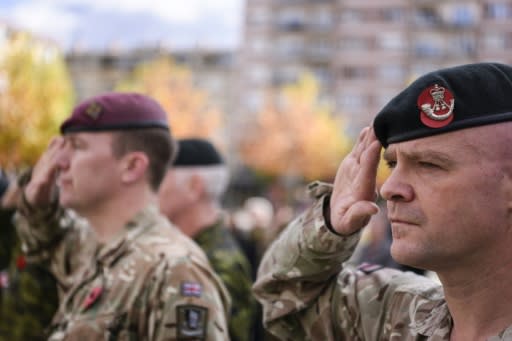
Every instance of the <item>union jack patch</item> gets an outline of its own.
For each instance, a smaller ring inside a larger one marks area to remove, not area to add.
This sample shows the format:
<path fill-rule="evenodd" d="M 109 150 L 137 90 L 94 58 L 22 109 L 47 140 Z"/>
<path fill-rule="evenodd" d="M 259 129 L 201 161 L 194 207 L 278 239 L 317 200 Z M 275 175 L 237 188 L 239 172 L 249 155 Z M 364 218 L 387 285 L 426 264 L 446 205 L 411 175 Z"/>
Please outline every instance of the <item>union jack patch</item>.
<path fill-rule="evenodd" d="M 182 282 L 181 285 L 181 292 L 182 296 L 189 297 L 200 297 L 202 293 L 202 288 L 201 284 L 193 282 Z"/>

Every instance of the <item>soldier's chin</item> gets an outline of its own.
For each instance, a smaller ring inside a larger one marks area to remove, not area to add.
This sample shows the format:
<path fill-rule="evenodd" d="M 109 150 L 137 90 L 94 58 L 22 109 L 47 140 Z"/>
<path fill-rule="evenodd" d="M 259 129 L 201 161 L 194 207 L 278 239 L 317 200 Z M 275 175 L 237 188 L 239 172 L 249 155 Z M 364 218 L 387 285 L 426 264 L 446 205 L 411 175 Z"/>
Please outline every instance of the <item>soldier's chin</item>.
<path fill-rule="evenodd" d="M 59 196 L 59 205 L 65 208 L 74 208 L 73 206 L 73 202 L 71 197 L 66 195 L 65 194 L 61 192 Z"/>

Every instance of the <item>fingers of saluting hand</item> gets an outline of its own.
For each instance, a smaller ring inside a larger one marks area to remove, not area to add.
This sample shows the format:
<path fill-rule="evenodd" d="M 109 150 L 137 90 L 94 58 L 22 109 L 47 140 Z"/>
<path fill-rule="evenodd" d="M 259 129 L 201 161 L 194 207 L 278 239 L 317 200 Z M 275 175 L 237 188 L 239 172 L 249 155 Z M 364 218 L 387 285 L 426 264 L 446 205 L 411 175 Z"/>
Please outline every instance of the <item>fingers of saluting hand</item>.
<path fill-rule="evenodd" d="M 380 150 L 381 146 L 374 133 L 372 127 L 367 127 L 361 132 L 357 141 L 349 155 L 343 160 L 338 170 L 335 181 L 334 189 L 331 198 L 331 222 L 334 229 L 343 234 L 352 233 L 365 226 L 371 216 L 379 211 L 374 202 L 375 198 L 376 177 L 377 169 L 380 158 Z"/>
<path fill-rule="evenodd" d="M 30 205 L 41 206 L 48 204 L 51 199 L 51 192 L 55 183 L 58 171 L 59 160 L 62 155 L 62 152 L 65 145 L 64 138 L 59 136 L 52 139 L 49 144 L 47 150 L 43 153 L 33 169 L 31 181 L 30 181 L 25 190 L 25 196 Z"/>

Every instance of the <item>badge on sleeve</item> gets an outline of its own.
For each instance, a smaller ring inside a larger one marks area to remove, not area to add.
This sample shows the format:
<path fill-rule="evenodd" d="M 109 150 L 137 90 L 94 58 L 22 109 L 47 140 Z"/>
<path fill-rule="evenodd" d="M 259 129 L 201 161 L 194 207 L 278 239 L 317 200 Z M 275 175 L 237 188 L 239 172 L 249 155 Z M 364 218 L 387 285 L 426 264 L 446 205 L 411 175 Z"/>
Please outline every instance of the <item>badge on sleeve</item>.
<path fill-rule="evenodd" d="M 369 274 L 383 268 L 383 266 L 382 265 L 369 263 L 363 262 L 356 268 L 360 271 L 364 272 L 365 274 Z"/>
<path fill-rule="evenodd" d="M 182 282 L 181 285 L 181 295 L 185 297 L 200 297 L 202 293 L 202 287 L 200 283 L 192 282 Z"/>
<path fill-rule="evenodd" d="M 207 330 L 207 318 L 208 312 L 207 308 L 194 305 L 180 305 L 176 307 L 177 323 L 177 336 L 179 340 L 196 339 L 205 339 Z"/>

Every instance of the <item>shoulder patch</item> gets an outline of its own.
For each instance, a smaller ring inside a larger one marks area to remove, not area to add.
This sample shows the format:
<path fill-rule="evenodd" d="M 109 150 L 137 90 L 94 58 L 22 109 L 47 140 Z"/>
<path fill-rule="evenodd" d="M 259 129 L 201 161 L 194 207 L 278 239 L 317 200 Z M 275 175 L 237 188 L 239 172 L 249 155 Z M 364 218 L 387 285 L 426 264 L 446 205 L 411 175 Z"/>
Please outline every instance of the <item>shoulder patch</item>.
<path fill-rule="evenodd" d="M 382 265 L 369 263 L 363 262 L 365 263 L 361 263 L 357 268 L 357 270 L 364 272 L 365 274 L 369 274 L 383 268 L 383 266 Z"/>
<path fill-rule="evenodd" d="M 177 323 L 177 339 L 180 340 L 196 339 L 205 340 L 207 333 L 208 308 L 194 305 L 180 305 L 176 307 Z"/>
<path fill-rule="evenodd" d="M 202 291 L 202 287 L 200 283 L 194 282 L 182 282 L 181 285 L 181 295 L 187 297 L 201 297 Z"/>

